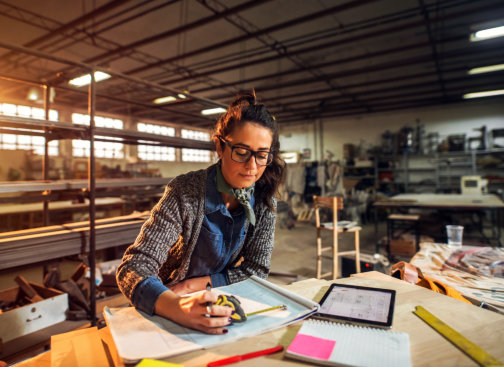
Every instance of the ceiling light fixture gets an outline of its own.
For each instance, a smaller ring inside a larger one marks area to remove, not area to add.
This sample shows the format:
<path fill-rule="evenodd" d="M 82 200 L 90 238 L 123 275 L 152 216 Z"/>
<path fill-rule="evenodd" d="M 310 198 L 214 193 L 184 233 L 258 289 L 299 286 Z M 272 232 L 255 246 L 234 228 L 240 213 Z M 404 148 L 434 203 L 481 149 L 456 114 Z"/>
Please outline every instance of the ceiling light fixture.
<path fill-rule="evenodd" d="M 38 101 L 40 98 L 40 93 L 39 89 L 35 87 L 31 87 L 28 92 L 27 99 L 31 101 Z"/>
<path fill-rule="evenodd" d="M 77 77 L 69 81 L 69 84 L 78 87 L 89 85 L 91 82 L 91 74 L 86 74 L 79 77 Z M 108 74 L 100 71 L 95 71 L 94 76 L 95 82 L 99 82 L 110 78 L 112 76 Z"/>
<path fill-rule="evenodd" d="M 180 99 L 185 99 L 188 97 L 184 94 L 180 93 L 177 95 Z"/>
<path fill-rule="evenodd" d="M 484 73 L 497 71 L 504 70 L 504 64 L 496 64 L 498 65 L 493 65 L 482 67 L 474 68 L 469 70 L 468 73 L 470 75 L 479 74 Z"/>
<path fill-rule="evenodd" d="M 166 97 L 161 97 L 154 100 L 153 102 L 156 104 L 161 104 L 175 101 L 176 99 L 175 97 L 171 96 L 164 96 Z"/>
<path fill-rule="evenodd" d="M 477 92 L 465 94 L 463 96 L 464 99 L 478 98 L 485 97 L 493 96 L 504 95 L 504 89 L 500 90 L 497 90 L 481 92 Z"/>
<path fill-rule="evenodd" d="M 201 111 L 201 114 L 204 115 L 210 115 L 222 113 L 226 112 L 226 109 L 225 109 L 221 107 L 217 107 L 217 108 L 206 109 Z"/>
<path fill-rule="evenodd" d="M 496 27 L 482 30 L 475 32 L 471 34 L 470 39 L 472 41 L 478 41 L 499 37 L 504 36 L 504 26 L 498 26 L 500 27 Z"/>

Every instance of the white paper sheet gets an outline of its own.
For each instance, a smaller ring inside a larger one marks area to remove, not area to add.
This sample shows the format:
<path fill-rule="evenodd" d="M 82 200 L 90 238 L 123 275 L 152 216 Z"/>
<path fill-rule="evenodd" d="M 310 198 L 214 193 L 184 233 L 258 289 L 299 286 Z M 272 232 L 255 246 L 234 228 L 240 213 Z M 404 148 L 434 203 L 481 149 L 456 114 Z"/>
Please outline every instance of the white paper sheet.
<path fill-rule="evenodd" d="M 210 335 L 184 327 L 158 316 L 149 316 L 132 307 L 120 308 L 104 308 L 104 315 L 118 350 L 119 355 L 127 362 L 132 362 L 145 358 L 162 358 L 220 344 L 263 333 L 283 326 L 305 317 L 317 311 L 319 307 L 317 303 L 290 292 L 262 279 L 253 276 L 247 280 L 224 287 L 212 289 L 218 294 L 231 294 L 237 297 L 246 314 L 259 310 L 283 304 L 287 306 L 287 311 L 278 309 L 265 313 L 250 316 L 246 322 L 228 327 L 229 332 L 224 335 Z"/>

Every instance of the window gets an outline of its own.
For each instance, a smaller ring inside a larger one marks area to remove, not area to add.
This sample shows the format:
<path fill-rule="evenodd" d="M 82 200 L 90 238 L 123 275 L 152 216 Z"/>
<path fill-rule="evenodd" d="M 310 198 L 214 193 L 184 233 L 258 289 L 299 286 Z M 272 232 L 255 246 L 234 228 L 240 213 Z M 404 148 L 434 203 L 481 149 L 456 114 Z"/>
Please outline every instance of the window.
<path fill-rule="evenodd" d="M 210 162 L 210 156 L 211 152 L 207 150 L 195 149 L 182 148 L 182 161 L 189 162 Z M 186 139 L 190 139 L 204 141 L 210 141 L 210 135 L 208 132 L 185 129 L 181 129 L 181 137 Z"/>
<path fill-rule="evenodd" d="M 280 155 L 284 161 L 284 162 L 288 164 L 293 163 L 295 164 L 298 163 L 299 159 L 299 153 L 297 152 L 283 152 L 285 153 L 280 153 Z"/>
<path fill-rule="evenodd" d="M 162 146 L 146 145 L 138 145 L 138 157 L 143 160 L 158 161 L 175 161 L 175 148 L 171 147 Z M 144 132 L 158 135 L 169 136 L 175 136 L 175 129 L 171 127 L 139 122 L 137 125 L 137 131 Z"/>
<path fill-rule="evenodd" d="M 107 139 L 107 142 L 95 141 L 94 145 L 95 149 L 95 156 L 99 158 L 124 158 L 124 144 L 111 142 L 110 140 L 114 140 L 121 141 L 121 138 L 116 138 L 99 136 L 95 136 L 95 139 Z M 90 153 L 90 145 L 88 140 L 72 140 L 73 152 L 73 157 L 89 157 Z M 95 116 L 95 127 L 102 127 L 118 129 L 123 129 L 123 121 L 118 119 Z M 89 126 L 90 122 L 90 116 L 88 115 L 77 113 L 72 113 L 72 122 L 75 124 L 85 125 Z"/>
<path fill-rule="evenodd" d="M 13 150 L 32 150 L 35 154 L 44 155 L 45 138 L 42 136 L 22 135 L 12 134 L 0 134 L 0 149 Z M 0 115 L 23 117 L 38 119 L 45 119 L 45 110 L 41 108 L 5 103 L 0 103 Z M 54 140 L 49 142 L 48 147 L 48 155 L 53 156 L 57 156 L 59 152 L 59 141 Z M 49 110 L 49 120 L 54 121 L 58 121 L 58 111 L 54 110 Z M 30 132 L 34 130 L 26 130 Z"/>

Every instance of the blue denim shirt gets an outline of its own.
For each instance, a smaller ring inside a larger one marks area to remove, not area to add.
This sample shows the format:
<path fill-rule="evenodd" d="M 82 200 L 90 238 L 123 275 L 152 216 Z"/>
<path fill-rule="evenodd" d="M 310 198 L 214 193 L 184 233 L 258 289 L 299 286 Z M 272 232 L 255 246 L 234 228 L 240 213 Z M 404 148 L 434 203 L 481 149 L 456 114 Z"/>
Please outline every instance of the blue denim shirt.
<path fill-rule="evenodd" d="M 217 189 L 215 182 L 216 171 L 214 169 L 209 172 L 206 183 L 205 215 L 199 237 L 192 255 L 186 279 L 210 275 L 212 286 L 219 287 L 229 284 L 226 268 L 232 255 L 243 241 L 245 236 L 244 230 L 246 217 L 244 210 L 241 206 L 231 214 L 225 206 L 221 194 Z M 154 313 L 154 305 L 160 295 L 168 289 L 157 277 L 149 277 L 138 284 L 134 291 L 132 299 L 134 306 L 151 315 Z M 252 195 L 250 203 L 253 208 L 255 199 Z"/>

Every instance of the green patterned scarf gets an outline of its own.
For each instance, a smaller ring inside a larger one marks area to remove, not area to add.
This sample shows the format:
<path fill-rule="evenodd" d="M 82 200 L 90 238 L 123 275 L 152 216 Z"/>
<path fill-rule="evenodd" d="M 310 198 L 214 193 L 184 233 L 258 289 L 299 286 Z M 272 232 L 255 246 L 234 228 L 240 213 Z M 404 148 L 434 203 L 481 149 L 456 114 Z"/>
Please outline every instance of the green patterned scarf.
<path fill-rule="evenodd" d="M 236 198 L 243 207 L 245 211 L 247 218 L 251 224 L 255 226 L 255 214 L 250 204 L 250 200 L 254 192 L 254 188 L 255 184 L 248 188 L 239 189 L 235 189 L 230 186 L 225 180 L 222 174 L 221 169 L 221 162 L 217 163 L 216 182 L 218 191 L 224 193 L 228 194 Z"/>

